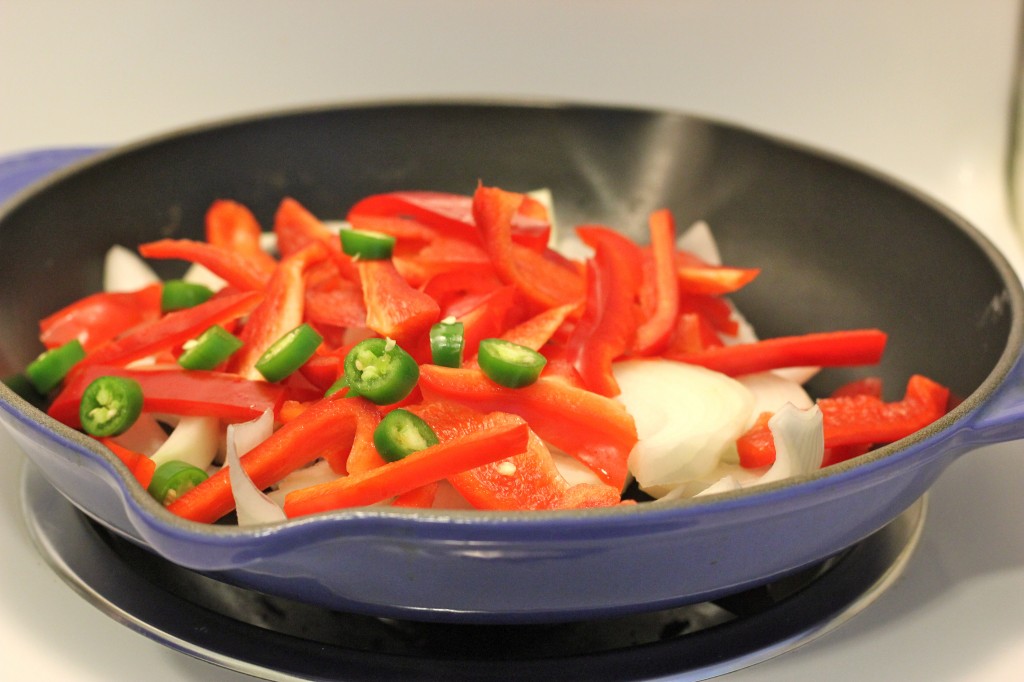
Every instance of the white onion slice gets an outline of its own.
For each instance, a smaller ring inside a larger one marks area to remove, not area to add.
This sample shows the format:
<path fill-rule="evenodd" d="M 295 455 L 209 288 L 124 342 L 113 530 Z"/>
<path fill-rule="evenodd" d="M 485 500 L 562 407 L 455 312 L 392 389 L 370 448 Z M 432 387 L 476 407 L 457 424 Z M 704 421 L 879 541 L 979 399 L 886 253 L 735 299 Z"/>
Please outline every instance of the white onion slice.
<path fill-rule="evenodd" d="M 157 467 L 172 460 L 185 462 L 201 469 L 206 469 L 211 465 L 217 453 L 220 440 L 220 422 L 216 417 L 186 416 L 181 418 L 167 439 L 151 457 Z"/>
<path fill-rule="evenodd" d="M 321 459 L 312 464 L 297 470 L 284 477 L 267 496 L 279 506 L 283 506 L 284 500 L 287 494 L 295 490 L 332 481 L 339 477 L 338 473 L 333 470 L 327 460 Z"/>
<path fill-rule="evenodd" d="M 182 279 L 187 282 L 204 285 L 214 291 L 219 291 L 227 285 L 227 282 L 201 264 L 196 263 L 189 266 Z"/>
<path fill-rule="evenodd" d="M 622 392 L 618 397 L 636 422 L 639 440 L 629 456 L 629 469 L 643 490 L 657 497 L 680 485 L 705 476 L 716 467 L 724 450 L 741 434 L 749 421 L 754 400 L 749 390 L 736 380 L 708 369 L 667 360 L 652 359 L 627 361 L 614 364 L 613 371 Z"/>
<path fill-rule="evenodd" d="M 229 470 L 229 476 L 239 525 L 247 525 L 285 520 L 284 510 L 254 484 L 241 464 L 241 457 L 272 434 L 273 430 L 273 411 L 267 410 L 258 418 L 249 422 L 229 425 L 227 429 L 226 459 L 225 464 Z"/>
<path fill-rule="evenodd" d="M 113 293 L 132 292 L 161 281 L 159 277 L 146 261 L 133 251 L 120 245 L 114 245 L 107 252 L 105 256 L 103 274 L 103 291 Z"/>
<path fill-rule="evenodd" d="M 821 468 L 824 452 L 823 417 L 820 408 L 816 405 L 806 409 L 800 409 L 792 405 L 786 405 L 771 418 L 768 423 L 774 439 L 776 454 L 775 462 L 756 483 L 763 484 L 813 472 Z"/>
<path fill-rule="evenodd" d="M 750 390 L 754 398 L 752 419 L 750 425 L 761 413 L 766 412 L 776 413 L 784 406 L 789 403 L 801 409 L 807 409 L 814 405 L 814 401 L 800 384 L 790 380 L 773 372 L 761 372 L 740 377 L 736 379 Z"/>

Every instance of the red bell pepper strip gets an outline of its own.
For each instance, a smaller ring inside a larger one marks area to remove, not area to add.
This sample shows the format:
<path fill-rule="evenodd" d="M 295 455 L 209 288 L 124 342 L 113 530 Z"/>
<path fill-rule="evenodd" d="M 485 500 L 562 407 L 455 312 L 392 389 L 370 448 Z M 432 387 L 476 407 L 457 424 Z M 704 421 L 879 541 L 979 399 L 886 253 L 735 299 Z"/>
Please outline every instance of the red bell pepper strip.
<path fill-rule="evenodd" d="M 739 268 L 723 266 L 699 265 L 679 265 L 677 260 L 676 273 L 679 287 L 682 292 L 693 295 L 721 295 L 733 293 L 752 281 L 761 273 L 759 268 Z"/>
<path fill-rule="evenodd" d="M 641 251 L 630 239 L 608 228 L 596 226 L 578 227 L 576 232 L 596 253 L 588 263 L 587 290 L 585 307 L 581 318 L 566 345 L 566 356 L 576 369 L 587 388 L 603 396 L 615 396 L 620 392 L 611 370 L 612 362 L 624 354 L 634 344 L 639 314 L 637 298 L 642 278 Z"/>
<path fill-rule="evenodd" d="M 694 313 L 704 318 L 716 332 L 735 338 L 739 330 L 739 323 L 735 318 L 729 302 L 724 298 L 707 295 L 695 295 L 681 292 L 679 300 L 679 308 L 680 314 L 689 313 Z"/>
<path fill-rule="evenodd" d="M 643 288 L 652 290 L 653 312 L 637 329 L 633 348 L 636 353 L 642 355 L 651 355 L 661 352 L 666 346 L 675 327 L 679 309 L 679 285 L 675 267 L 675 221 L 670 211 L 664 209 L 652 213 L 649 219 L 649 226 L 653 267 L 649 270 L 652 282 Z"/>
<path fill-rule="evenodd" d="M 447 272 L 436 274 L 423 284 L 421 290 L 437 302 L 442 312 L 442 317 L 447 316 L 444 312 L 470 295 L 485 294 L 505 286 L 489 266 L 485 271 L 479 271 L 475 268 Z"/>
<path fill-rule="evenodd" d="M 869 395 L 865 395 L 822 399 L 818 401 L 826 424 L 826 447 L 863 443 L 888 443 L 904 437 L 926 426 L 946 413 L 950 390 L 921 375 L 913 375 L 908 381 L 904 397 L 901 401 L 887 403 Z"/>
<path fill-rule="evenodd" d="M 451 238 L 439 237 L 418 251 L 406 254 L 396 253 L 393 258 L 396 267 L 410 284 L 417 287 L 421 286 L 437 275 L 453 272 L 471 272 L 478 277 L 484 277 L 494 271 L 488 255 L 479 244 Z"/>
<path fill-rule="evenodd" d="M 764 412 L 757 416 L 754 424 L 735 442 L 740 465 L 745 468 L 752 469 L 769 466 L 774 463 L 776 456 L 774 437 L 768 425 L 773 413 L 769 412 Z"/>
<path fill-rule="evenodd" d="M 710 348 L 723 346 L 724 344 L 714 328 L 705 316 L 695 312 L 684 312 L 678 316 L 675 330 L 669 342 L 669 346 L 666 350 L 666 355 L 683 355 L 700 353 Z"/>
<path fill-rule="evenodd" d="M 326 458 L 335 472 L 351 474 L 358 473 L 385 464 L 384 460 L 377 451 L 373 438 L 374 431 L 382 418 L 382 410 L 366 399 L 358 397 L 341 398 L 348 402 L 355 423 L 351 446 L 346 449 L 337 449 L 328 453 Z"/>
<path fill-rule="evenodd" d="M 344 398 L 321 400 L 313 404 L 292 420 L 284 424 L 268 438 L 241 457 L 241 464 L 255 485 L 261 489 L 269 487 L 289 474 L 319 458 L 349 447 L 355 434 L 356 420 L 351 402 Z M 228 467 L 225 467 L 174 501 L 167 509 L 183 518 L 205 523 L 212 523 L 230 512 L 234 507 Z"/>
<path fill-rule="evenodd" d="M 445 236 L 476 242 L 480 239 L 475 222 L 471 196 L 421 191 L 404 191 L 371 196 L 361 200 L 350 209 L 348 219 L 354 225 L 363 224 L 362 215 L 400 217 L 409 217 L 435 230 L 439 236 Z M 547 247 L 550 234 L 550 224 L 546 212 L 539 203 L 520 194 L 521 200 L 511 222 L 511 239 L 535 251 L 540 251 Z"/>
<path fill-rule="evenodd" d="M 883 332 L 875 329 L 854 330 L 814 333 L 798 336 L 777 337 L 756 342 L 711 348 L 698 353 L 665 355 L 670 359 L 702 366 L 731 376 L 735 376 L 789 367 L 812 366 L 846 366 L 875 364 L 881 360 L 888 336 Z"/>
<path fill-rule="evenodd" d="M 633 419 L 619 402 L 572 385 L 560 379 L 542 377 L 532 385 L 514 389 L 501 386 L 489 380 L 477 369 L 454 369 L 427 364 L 420 367 L 419 387 L 425 399 L 454 401 L 481 411 L 509 412 L 523 417 L 542 439 L 578 459 L 589 467 L 606 483 L 620 490 L 626 481 L 628 455 L 637 441 L 636 427 Z"/>
<path fill-rule="evenodd" d="M 133 292 L 107 292 L 94 294 L 81 299 L 44 318 L 40 323 L 40 339 L 46 348 L 51 350 L 77 338 L 87 353 L 92 351 L 129 329 L 137 325 L 158 319 L 161 314 L 161 284 L 153 284 Z"/>
<path fill-rule="evenodd" d="M 578 304 L 567 304 L 562 306 L 548 309 L 524 321 L 502 333 L 500 338 L 539 351 L 550 341 L 563 326 L 567 320 L 582 307 Z"/>
<path fill-rule="evenodd" d="M 528 450 L 501 462 L 478 467 L 449 477 L 449 483 L 477 509 L 506 510 L 532 510 L 587 506 L 607 506 L 618 504 L 621 498 L 618 489 L 602 484 L 592 484 L 568 496 L 570 486 L 557 469 L 547 447 L 537 435 L 531 431 Z M 415 412 L 428 423 L 442 442 L 479 430 L 484 430 L 520 419 L 514 415 L 498 412 L 487 414 L 451 402 L 431 402 L 410 410 Z"/>
<path fill-rule="evenodd" d="M 472 204 L 473 216 L 494 269 L 502 281 L 515 286 L 528 301 L 541 308 L 546 308 L 578 301 L 584 294 L 583 282 L 578 273 L 546 258 L 543 254 L 515 244 L 512 239 L 512 221 L 523 200 L 523 196 L 496 188 L 481 187 L 475 191 Z"/>
<path fill-rule="evenodd" d="M 430 508 L 434 503 L 438 490 L 440 482 L 433 482 L 414 489 L 406 493 L 399 495 L 393 499 L 391 506 L 395 507 L 414 508 L 421 509 Z"/>
<path fill-rule="evenodd" d="M 367 315 L 366 326 L 382 336 L 394 339 L 401 345 L 409 342 L 428 331 L 431 325 L 439 319 L 440 309 L 436 301 L 426 294 L 410 286 L 398 272 L 390 260 L 369 260 L 357 262 Z"/>
<path fill-rule="evenodd" d="M 869 395 L 881 399 L 883 391 L 882 381 L 881 378 L 872 376 L 854 380 L 840 386 L 831 393 L 830 397 L 844 397 L 860 395 Z"/>
<path fill-rule="evenodd" d="M 95 364 L 125 364 L 178 346 L 191 339 L 198 337 L 203 331 L 216 324 L 225 324 L 251 312 L 263 298 L 262 294 L 255 292 L 245 292 L 234 294 L 218 295 L 205 302 L 194 307 L 168 313 L 159 319 L 133 328 L 89 354 L 78 364 L 78 368 Z"/>
<path fill-rule="evenodd" d="M 205 222 L 207 243 L 244 255 L 269 278 L 276 265 L 276 260 L 262 248 L 261 242 L 262 228 L 250 210 L 244 205 L 233 200 L 215 200 L 206 213 Z"/>
<path fill-rule="evenodd" d="M 143 488 L 148 488 L 156 468 L 154 460 L 147 456 L 124 447 L 117 443 L 113 438 L 105 437 L 97 440 L 111 450 L 128 469 Z"/>
<path fill-rule="evenodd" d="M 501 287 L 491 292 L 477 296 L 467 297 L 462 304 L 457 304 L 444 311 L 444 317 L 452 316 L 463 323 L 463 347 L 464 357 L 471 358 L 476 355 L 481 340 L 499 336 L 507 327 L 512 314 L 515 298 L 515 290 L 511 287 Z"/>
<path fill-rule="evenodd" d="M 856 448 L 845 453 L 849 456 L 865 451 L 857 448 L 893 442 L 910 435 L 943 416 L 947 411 L 949 392 L 947 388 L 921 375 L 913 375 L 908 381 L 903 399 L 888 403 L 869 393 L 859 393 L 823 398 L 816 401 L 823 414 L 824 443 L 826 450 Z M 770 464 L 775 460 L 774 442 L 767 424 L 769 415 L 762 415 L 755 425 L 737 440 L 741 466 L 753 468 Z M 832 463 L 840 460 L 833 455 L 827 462 Z"/>
<path fill-rule="evenodd" d="M 305 294 L 305 314 L 308 319 L 316 324 L 345 328 L 366 326 L 366 310 L 362 292 L 358 286 L 346 280 L 339 280 L 336 287 L 311 289 L 307 287 Z"/>
<path fill-rule="evenodd" d="M 140 245 L 138 250 L 143 257 L 154 259 L 179 259 L 202 265 L 234 287 L 243 291 L 259 291 L 265 286 L 269 278 L 269 273 L 243 253 L 233 251 L 221 246 L 217 246 L 200 241 L 185 239 L 163 239 Z"/>
<path fill-rule="evenodd" d="M 339 237 L 326 227 L 323 222 L 298 201 L 290 197 L 282 200 L 275 214 L 273 228 L 278 240 L 278 249 L 283 258 L 304 249 L 314 242 L 319 242 L 326 248 L 339 274 L 350 281 L 359 281 L 353 259 L 342 251 Z"/>
<path fill-rule="evenodd" d="M 233 374 L 208 371 L 190 371 L 175 367 L 160 367 L 140 369 L 130 369 L 118 366 L 94 365 L 74 371 L 48 409 L 48 415 L 73 428 L 80 428 L 79 405 L 86 387 L 95 379 L 102 376 L 118 376 L 133 379 L 140 384 L 143 394 L 143 411 L 191 416 L 211 416 L 230 421 L 242 421 L 254 419 L 268 409 L 276 409 L 288 393 L 284 387 L 264 382 L 253 382 Z"/>
<path fill-rule="evenodd" d="M 355 214 L 350 213 L 348 217 L 352 229 L 370 231 L 390 235 L 396 239 L 395 250 L 400 253 L 409 248 L 421 248 L 436 239 L 440 238 L 437 231 L 417 221 L 399 217 L 383 215 Z"/>
<path fill-rule="evenodd" d="M 232 357 L 229 367 L 232 371 L 252 379 L 258 379 L 262 376 L 254 367 L 264 352 L 286 333 L 303 323 L 305 310 L 305 286 L 304 273 L 312 265 L 322 261 L 328 256 L 328 249 L 318 242 L 312 242 L 302 249 L 283 259 L 266 287 L 266 296 L 251 313 L 239 336 L 244 343 L 242 349 Z"/>
<path fill-rule="evenodd" d="M 360 474 L 354 474 L 325 483 L 291 492 L 285 498 L 284 511 L 289 518 L 341 508 L 371 505 L 409 492 L 417 488 L 449 477 L 461 472 L 524 452 L 528 448 L 529 428 L 524 422 L 515 424 L 499 425 L 494 428 L 474 433 L 412 453 L 399 460 Z"/>

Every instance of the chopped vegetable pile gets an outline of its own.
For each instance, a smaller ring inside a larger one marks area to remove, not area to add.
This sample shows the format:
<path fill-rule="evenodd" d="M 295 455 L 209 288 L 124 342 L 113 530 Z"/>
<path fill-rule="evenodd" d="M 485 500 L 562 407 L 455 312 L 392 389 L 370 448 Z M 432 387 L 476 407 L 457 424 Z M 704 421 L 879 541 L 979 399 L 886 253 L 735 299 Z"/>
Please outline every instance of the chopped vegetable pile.
<path fill-rule="evenodd" d="M 887 335 L 876 329 L 839 330 L 759 341 L 727 297 L 757 279 L 757 268 L 723 266 L 704 223 L 678 234 L 672 213 L 662 209 L 649 216 L 647 244 L 636 243 L 608 226 L 583 225 L 554 249 L 554 215 L 546 197 L 479 185 L 472 196 L 410 191 L 370 196 L 353 205 L 341 226 L 321 221 L 295 199 L 284 198 L 267 233 L 246 206 L 227 200 L 214 201 L 206 217 L 206 240 L 164 239 L 140 245 L 137 254 L 117 246 L 108 255 L 105 291 L 78 300 L 40 321 L 43 354 L 26 368 L 25 378 L 47 401 L 49 415 L 94 437 L 117 455 L 144 488 L 173 513 L 198 522 L 259 523 L 361 505 L 519 510 L 564 509 L 635 504 L 622 493 L 633 479 L 647 499 L 702 495 L 770 482 L 840 462 L 915 432 L 946 413 L 950 391 L 924 376 L 912 376 L 900 401 L 885 402 L 879 379 L 862 379 L 813 402 L 801 385 L 820 367 L 876 364 L 883 355 Z M 161 281 L 144 259 L 185 260 L 191 267 L 180 279 Z"/>

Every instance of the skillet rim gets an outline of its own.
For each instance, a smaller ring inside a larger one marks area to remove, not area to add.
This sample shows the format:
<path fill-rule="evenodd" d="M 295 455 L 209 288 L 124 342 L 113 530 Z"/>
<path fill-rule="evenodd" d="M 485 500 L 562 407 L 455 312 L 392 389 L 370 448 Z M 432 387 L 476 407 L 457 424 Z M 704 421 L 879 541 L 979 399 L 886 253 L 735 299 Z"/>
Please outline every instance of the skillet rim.
<path fill-rule="evenodd" d="M 513 111 L 560 110 L 609 111 L 690 119 L 709 126 L 757 138 L 866 176 L 932 210 L 971 240 L 995 270 L 1009 299 L 1010 330 L 999 359 L 979 386 L 947 415 L 912 435 L 854 459 L 790 479 L 705 497 L 597 509 L 517 512 L 470 510 L 411 510 L 389 507 L 337 510 L 279 522 L 246 526 L 207 525 L 182 519 L 163 508 L 131 476 L 126 466 L 93 439 L 47 416 L 4 385 L 0 385 L 0 402 L 15 418 L 39 432 L 40 436 L 94 459 L 115 477 L 118 490 L 143 516 L 181 540 L 190 537 L 222 540 L 229 544 L 317 530 L 324 526 L 375 524 L 383 532 L 385 528 L 427 525 L 460 529 L 479 527 L 483 531 L 511 530 L 514 534 L 538 525 L 570 532 L 608 522 L 631 525 L 638 521 L 676 517 L 681 521 L 694 514 L 725 513 L 731 509 L 790 500 L 799 492 L 867 476 L 872 471 L 924 453 L 927 446 L 970 426 L 970 418 L 998 390 L 1019 360 L 1024 339 L 1024 288 L 1007 259 L 984 234 L 957 212 L 926 193 L 889 174 L 836 153 L 737 123 L 679 110 L 612 103 L 501 97 L 471 98 L 426 97 L 422 98 L 381 98 L 313 104 L 244 113 L 186 125 L 97 152 L 21 189 L 0 205 L 0 225 L 24 203 L 47 193 L 70 177 L 88 172 L 91 168 L 176 139 L 251 124 L 342 110 L 398 108 L 450 108 L 454 109 L 503 108 Z"/>

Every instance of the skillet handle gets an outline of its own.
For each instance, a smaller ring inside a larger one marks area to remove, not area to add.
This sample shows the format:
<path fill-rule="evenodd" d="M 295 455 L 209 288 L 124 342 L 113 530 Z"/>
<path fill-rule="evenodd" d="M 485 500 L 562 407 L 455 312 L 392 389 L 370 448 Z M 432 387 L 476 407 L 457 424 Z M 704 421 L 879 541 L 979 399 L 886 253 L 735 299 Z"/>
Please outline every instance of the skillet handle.
<path fill-rule="evenodd" d="M 1004 442 L 1024 438 L 1024 358 L 1018 358 L 994 392 L 977 407 L 957 430 L 959 436 L 966 442 L 973 446 Z"/>

